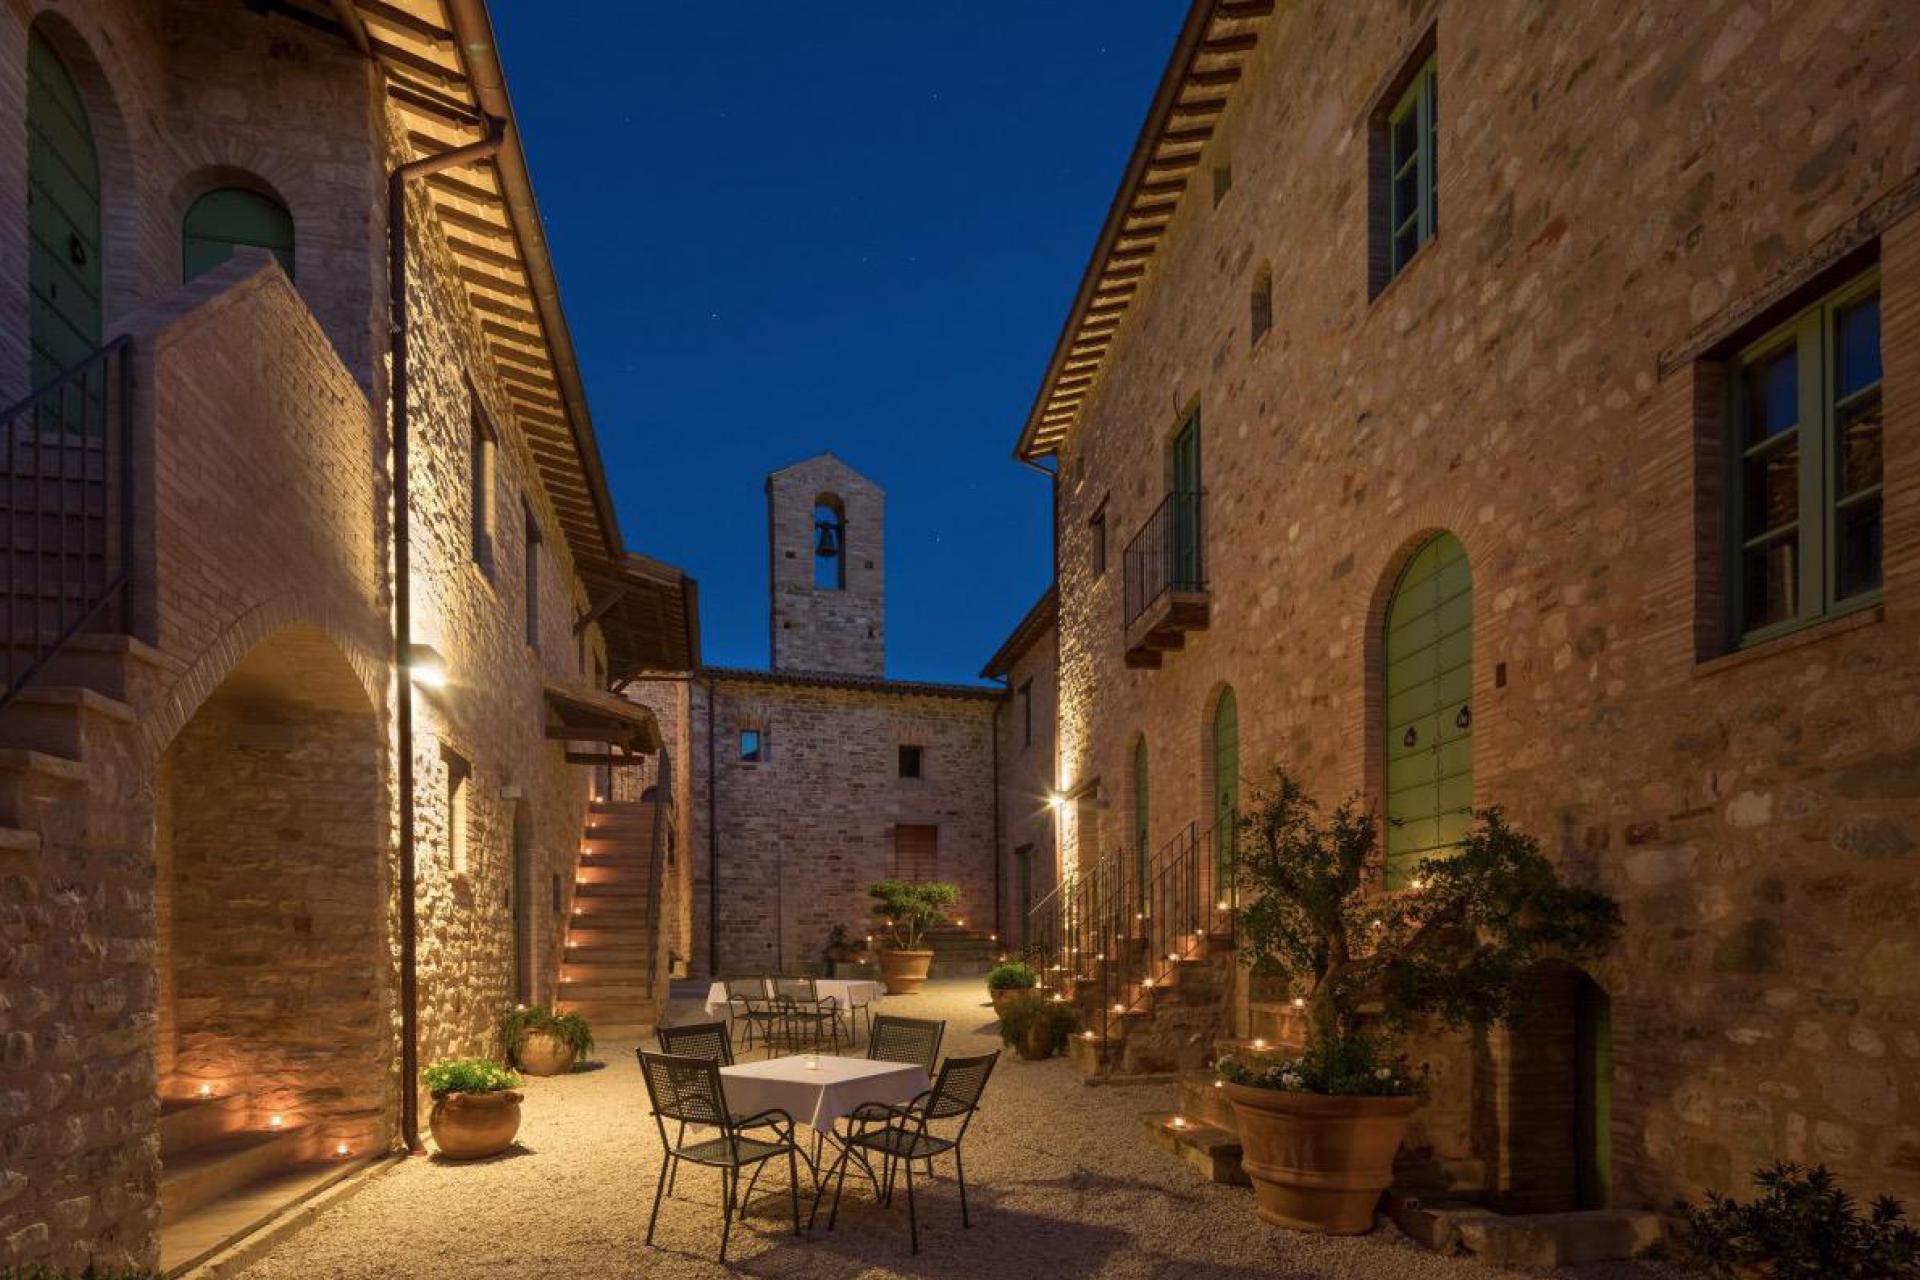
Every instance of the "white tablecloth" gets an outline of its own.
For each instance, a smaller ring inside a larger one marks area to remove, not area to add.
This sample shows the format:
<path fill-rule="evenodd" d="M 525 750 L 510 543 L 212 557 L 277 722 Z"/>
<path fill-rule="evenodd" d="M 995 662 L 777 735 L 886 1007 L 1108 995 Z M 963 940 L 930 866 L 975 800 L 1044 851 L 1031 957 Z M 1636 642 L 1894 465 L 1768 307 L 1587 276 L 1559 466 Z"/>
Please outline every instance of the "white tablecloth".
<path fill-rule="evenodd" d="M 818 1056 L 814 1069 L 806 1067 L 807 1055 L 790 1056 L 724 1067 L 720 1071 L 729 1110 L 737 1115 L 751 1115 L 773 1107 L 786 1111 L 799 1125 L 809 1125 L 824 1133 L 831 1133 L 835 1121 L 866 1102 L 905 1103 L 931 1086 L 928 1074 L 919 1065 L 832 1056 Z"/>
<path fill-rule="evenodd" d="M 816 992 L 821 998 L 830 997 L 837 999 L 843 1012 L 856 1004 L 878 1004 L 885 990 L 880 982 L 864 979 L 817 979 L 815 983 Z M 710 1017 L 723 1017 L 727 1014 L 728 1004 L 724 983 L 716 982 L 709 989 L 704 1007 Z"/>

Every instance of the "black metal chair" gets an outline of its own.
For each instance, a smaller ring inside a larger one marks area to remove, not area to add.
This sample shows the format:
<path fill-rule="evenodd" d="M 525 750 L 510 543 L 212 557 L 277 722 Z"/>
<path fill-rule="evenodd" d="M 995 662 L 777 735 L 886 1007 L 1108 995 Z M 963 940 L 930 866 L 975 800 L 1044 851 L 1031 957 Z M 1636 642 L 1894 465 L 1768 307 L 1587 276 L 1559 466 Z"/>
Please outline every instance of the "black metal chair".
<path fill-rule="evenodd" d="M 841 1019 L 847 1030 L 848 1044 L 850 1048 L 858 1044 L 858 1033 L 861 1014 L 865 1015 L 868 1037 L 871 1038 L 874 1015 L 872 1011 L 873 1002 L 871 997 L 863 998 L 855 992 L 857 988 L 850 986 L 840 1012 Z"/>
<path fill-rule="evenodd" d="M 769 980 L 763 977 L 722 979 L 727 998 L 729 1017 L 745 1024 L 746 1029 L 741 1048 L 746 1051 L 752 1050 L 756 1028 L 760 1033 L 763 1043 L 771 1043 L 778 1020 L 778 1008 L 769 995 Z"/>
<path fill-rule="evenodd" d="M 873 1020 L 870 1030 L 867 1057 L 872 1060 L 893 1061 L 920 1065 L 932 1076 L 947 1023 L 943 1020 L 911 1018 L 884 1014 Z"/>
<path fill-rule="evenodd" d="M 734 1065 L 730 1032 L 725 1022 L 710 1022 L 677 1026 L 661 1026 L 656 1030 L 661 1052 L 670 1055 L 711 1059 L 723 1066 Z"/>
<path fill-rule="evenodd" d="M 964 1228 L 970 1225 L 961 1145 L 999 1056 L 998 1052 L 972 1057 L 946 1059 L 932 1087 L 905 1105 L 864 1103 L 861 1112 L 885 1111 L 889 1118 L 878 1128 L 862 1125 L 844 1139 L 842 1152 L 829 1176 L 835 1181 L 834 1205 L 828 1223 L 829 1231 L 834 1227 L 845 1183 L 847 1161 L 855 1152 L 879 1154 L 884 1160 L 883 1177 L 877 1184 L 877 1199 L 883 1206 L 891 1204 L 897 1173 L 904 1167 L 908 1197 L 912 1253 L 918 1253 L 917 1216 L 913 1179 L 915 1162 L 925 1161 L 931 1177 L 931 1161 L 950 1152 L 955 1159 Z M 960 1121 L 950 1137 L 932 1131 L 933 1122 Z M 817 1214 L 818 1194 L 809 1217 Z"/>
<path fill-rule="evenodd" d="M 819 996 L 814 978 L 809 977 L 774 978 L 774 1002 L 789 1048 L 795 1050 L 801 1047 L 801 1034 L 805 1032 L 807 1045 L 817 1047 L 829 1038 L 834 1053 L 838 1053 L 840 1045 L 840 1005 L 836 998 Z"/>
<path fill-rule="evenodd" d="M 747 1197 L 739 1196 L 740 1174 L 784 1154 L 788 1161 L 794 1234 L 800 1234 L 798 1164 L 792 1117 L 775 1108 L 751 1116 L 735 1119 L 727 1107 L 717 1059 L 641 1052 L 639 1057 L 663 1150 L 663 1160 L 645 1240 L 652 1245 L 661 1200 L 666 1196 L 670 1178 L 683 1162 L 722 1170 L 723 1232 L 719 1257 L 724 1264 L 736 1207 L 742 1220 L 747 1215 Z M 743 1128 L 773 1128 L 774 1140 L 744 1136 Z M 715 1136 L 686 1141 L 687 1126 L 714 1131 Z M 670 1142 L 665 1125 L 671 1119 L 680 1123 L 680 1137 Z"/>

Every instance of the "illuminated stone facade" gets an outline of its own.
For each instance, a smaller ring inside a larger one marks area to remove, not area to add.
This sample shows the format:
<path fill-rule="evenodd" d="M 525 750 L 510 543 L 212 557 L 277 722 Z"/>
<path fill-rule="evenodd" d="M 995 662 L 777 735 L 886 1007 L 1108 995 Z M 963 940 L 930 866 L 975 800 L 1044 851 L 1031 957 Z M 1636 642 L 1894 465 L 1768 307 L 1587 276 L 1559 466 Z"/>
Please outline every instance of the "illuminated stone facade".
<path fill-rule="evenodd" d="M 1134 742 L 1148 743 L 1151 845 L 1212 816 L 1210 713 L 1222 688 L 1235 690 L 1243 786 L 1284 764 L 1324 800 L 1383 798 L 1385 611 L 1403 566 L 1436 531 L 1455 534 L 1471 564 L 1471 795 L 1537 835 L 1571 878 L 1615 894 L 1629 922 L 1621 946 L 1589 969 L 1611 1010 L 1611 1170 L 1601 1198 L 1632 1206 L 1741 1185 L 1748 1171 L 1777 1157 L 1830 1163 L 1856 1192 L 1920 1196 L 1920 953 L 1913 938 L 1920 829 L 1920 500 L 1920 218 L 1920 135 L 1910 103 L 1920 66 L 1920 14 L 1857 0 L 1775 7 L 1370 3 L 1278 6 L 1226 108 L 1059 456 L 1060 787 L 1096 779 L 1109 810 L 1096 837 L 1068 812 L 1062 850 L 1087 858 L 1130 842 Z M 1885 433 L 1884 579 L 1878 600 L 1765 642 L 1736 648 L 1725 626 L 1723 388 L 1727 358 L 1804 305 L 1878 265 Z M 1532 1180 L 1568 1180 L 1567 1024 L 1534 1020 L 1478 1048 L 1451 1040 L 1425 1049 L 1439 1076 L 1411 1146 L 1516 1203 Z M 1169 491 L 1168 437 L 1198 410 L 1210 622 L 1152 670 L 1125 665 L 1120 602 L 1127 544 Z M 1429 48 L 1437 50 L 1437 233 L 1383 289 L 1370 250 L 1370 154 Z M 1242 989 L 1235 1029 L 1278 1031 L 1282 1013 Z M 1263 271 L 1271 272 L 1271 330 L 1255 331 Z"/>

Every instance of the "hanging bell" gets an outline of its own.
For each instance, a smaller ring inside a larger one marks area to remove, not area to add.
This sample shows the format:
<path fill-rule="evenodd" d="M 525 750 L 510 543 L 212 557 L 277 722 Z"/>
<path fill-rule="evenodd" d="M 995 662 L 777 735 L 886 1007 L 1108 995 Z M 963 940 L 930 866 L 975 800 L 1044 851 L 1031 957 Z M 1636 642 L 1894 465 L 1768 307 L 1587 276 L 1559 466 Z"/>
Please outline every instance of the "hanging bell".
<path fill-rule="evenodd" d="M 816 555 L 821 558 L 833 558 L 839 556 L 839 532 L 837 526 L 829 521 L 817 522 Z"/>

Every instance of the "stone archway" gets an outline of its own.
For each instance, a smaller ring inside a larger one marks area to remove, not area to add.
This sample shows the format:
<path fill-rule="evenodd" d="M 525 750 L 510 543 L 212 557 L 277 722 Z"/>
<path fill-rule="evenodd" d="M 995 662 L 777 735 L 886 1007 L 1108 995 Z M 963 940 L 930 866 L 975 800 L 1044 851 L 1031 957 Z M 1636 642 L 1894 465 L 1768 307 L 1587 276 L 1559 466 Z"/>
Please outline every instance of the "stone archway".
<path fill-rule="evenodd" d="M 337 645 L 318 628 L 298 624 L 275 631 L 251 649 L 199 706 L 161 753 L 154 775 L 157 1018 L 155 1056 L 161 1103 L 163 1250 L 168 1226 L 260 1178 L 387 1148 L 397 1096 L 393 1077 L 392 976 L 386 925 L 392 896 L 384 754 L 378 717 L 361 679 Z"/>

